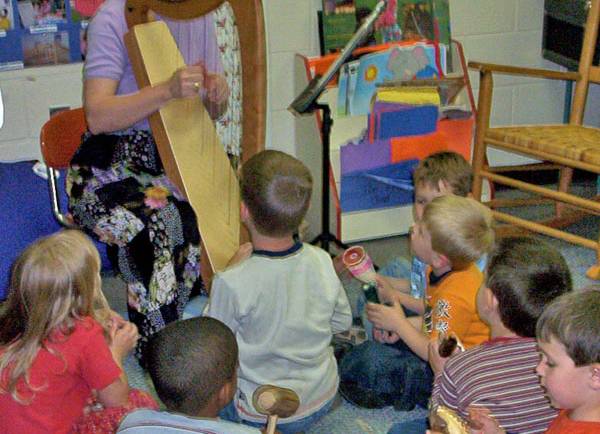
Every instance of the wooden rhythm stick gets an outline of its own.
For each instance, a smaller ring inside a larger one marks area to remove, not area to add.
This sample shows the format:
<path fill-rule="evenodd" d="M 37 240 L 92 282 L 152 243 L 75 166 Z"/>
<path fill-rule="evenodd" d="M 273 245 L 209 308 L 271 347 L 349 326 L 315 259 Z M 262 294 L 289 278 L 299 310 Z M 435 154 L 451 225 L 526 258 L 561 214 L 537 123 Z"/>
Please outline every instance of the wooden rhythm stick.
<path fill-rule="evenodd" d="M 253 405 L 258 412 L 268 416 L 268 420 L 266 430 L 266 434 L 272 434 L 275 432 L 278 418 L 286 418 L 292 416 L 297 410 L 300 403 L 298 395 L 293 390 L 271 385 L 263 385 L 256 389 L 253 395 Z"/>

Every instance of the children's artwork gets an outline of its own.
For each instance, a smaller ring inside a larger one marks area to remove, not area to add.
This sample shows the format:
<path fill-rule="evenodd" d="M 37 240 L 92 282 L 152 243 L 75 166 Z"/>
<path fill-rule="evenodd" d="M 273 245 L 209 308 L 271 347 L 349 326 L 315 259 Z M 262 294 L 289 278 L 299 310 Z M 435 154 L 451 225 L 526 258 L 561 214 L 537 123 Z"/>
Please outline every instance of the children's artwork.
<path fill-rule="evenodd" d="M 340 71 L 338 83 L 338 92 L 337 113 L 339 116 L 343 116 L 347 115 L 349 109 L 351 96 L 354 95 L 358 74 L 358 70 L 360 65 L 360 60 L 349 62 L 343 65 Z"/>
<path fill-rule="evenodd" d="M 105 0 L 70 0 L 71 12 L 72 19 L 74 22 L 86 20 L 90 19 L 103 2 Z"/>
<path fill-rule="evenodd" d="M 18 3 L 19 14 L 21 19 L 22 27 L 27 28 L 33 26 L 37 26 L 50 25 L 60 23 L 66 20 L 65 0 L 19 0 Z"/>
<path fill-rule="evenodd" d="M 33 66 L 70 63 L 69 41 L 68 32 L 64 32 L 56 32 L 29 34 L 23 34 L 23 58 L 25 66 Z"/>
<path fill-rule="evenodd" d="M 36 14 L 34 9 L 33 4 L 30 0 L 20 0 L 18 3 L 18 9 L 21 23 L 22 27 L 27 28 L 35 25 L 35 16 Z"/>
<path fill-rule="evenodd" d="M 387 165 L 383 167 L 343 174 L 341 181 L 341 209 L 346 212 L 393 207 L 411 203 L 413 199 L 413 185 L 412 174 L 419 160 L 410 160 Z"/>
<path fill-rule="evenodd" d="M 351 76 L 349 71 L 345 72 L 343 67 L 340 76 L 340 82 L 345 79 L 349 84 L 355 79 L 355 86 L 340 87 L 338 98 L 338 114 L 359 115 L 369 114 L 372 100 L 378 86 L 390 82 L 405 80 L 433 78 L 438 78 L 446 74 L 446 50 L 444 46 L 439 46 L 439 65 L 436 58 L 436 48 L 433 44 L 417 43 L 408 45 L 396 45 L 386 50 L 366 55 L 361 58 L 355 76 Z"/>
<path fill-rule="evenodd" d="M 11 0 L 0 0 L 0 31 L 8 31 L 14 28 L 14 16 L 13 11 L 12 4 Z"/>
<path fill-rule="evenodd" d="M 449 5 L 447 0 L 388 0 L 384 11 L 376 20 L 373 30 L 363 45 L 370 45 L 409 40 L 421 40 L 436 41 L 449 46 L 450 40 Z M 324 54 L 341 49 L 364 20 L 372 11 L 377 4 L 379 0 L 323 0 L 323 18 L 322 27 Z"/>
<path fill-rule="evenodd" d="M 322 25 L 323 45 L 323 49 L 324 53 L 334 52 L 345 46 L 357 29 L 359 20 L 357 18 L 353 0 L 324 0 L 323 7 Z"/>

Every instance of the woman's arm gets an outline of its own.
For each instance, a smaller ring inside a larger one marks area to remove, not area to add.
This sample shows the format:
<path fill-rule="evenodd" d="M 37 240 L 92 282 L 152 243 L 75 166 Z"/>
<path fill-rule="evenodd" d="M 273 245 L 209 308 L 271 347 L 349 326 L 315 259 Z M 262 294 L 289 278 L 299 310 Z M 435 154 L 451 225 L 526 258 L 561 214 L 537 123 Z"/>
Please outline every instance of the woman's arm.
<path fill-rule="evenodd" d="M 89 78 L 84 81 L 84 93 L 83 97 L 88 127 L 93 134 L 107 133 L 128 128 L 152 114 L 173 98 L 182 98 L 198 96 L 199 91 L 204 84 L 204 68 L 199 66 L 190 66 L 179 70 L 167 81 L 154 86 L 147 86 L 134 93 L 126 95 L 116 95 L 118 80 L 103 78 Z"/>

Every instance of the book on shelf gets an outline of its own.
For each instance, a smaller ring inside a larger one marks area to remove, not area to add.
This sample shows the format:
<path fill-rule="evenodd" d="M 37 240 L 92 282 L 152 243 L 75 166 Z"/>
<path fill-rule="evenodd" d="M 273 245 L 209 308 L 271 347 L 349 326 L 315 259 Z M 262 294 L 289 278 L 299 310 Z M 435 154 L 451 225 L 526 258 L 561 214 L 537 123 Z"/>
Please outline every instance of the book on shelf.
<path fill-rule="evenodd" d="M 436 48 L 433 44 L 420 42 L 411 44 L 393 45 L 384 50 L 363 55 L 360 59 L 351 62 L 341 68 L 339 79 L 339 89 L 337 105 L 337 112 L 338 116 L 351 115 L 363 115 L 369 113 L 373 97 L 379 87 L 400 81 L 409 81 L 415 79 L 432 79 L 441 77 L 446 74 L 446 64 L 447 50 L 445 46 L 440 45 Z"/>
<path fill-rule="evenodd" d="M 0 0 L 0 32 L 6 32 L 13 29 L 15 21 L 13 9 L 11 0 Z"/>
<path fill-rule="evenodd" d="M 25 66 L 35 66 L 61 64 L 70 63 L 70 58 L 69 39 L 68 32 L 64 31 L 55 32 L 26 34 L 23 35 L 23 60 Z"/>
<path fill-rule="evenodd" d="M 66 12 L 64 0 L 18 0 L 17 5 L 21 22 L 23 28 L 30 28 L 36 26 L 41 26 L 54 25 L 66 22 Z"/>
<path fill-rule="evenodd" d="M 406 233 L 412 224 L 412 193 L 410 189 L 411 170 L 416 162 L 435 152 L 451 150 L 470 160 L 474 122 L 473 103 L 462 51 L 454 40 L 445 52 L 443 75 L 430 78 L 417 78 L 415 73 L 409 77 L 377 82 L 366 82 L 364 73 L 359 73 L 362 57 L 351 61 L 342 67 L 337 86 L 328 87 L 321 97 L 319 102 L 329 105 L 334 115 L 330 144 L 333 179 L 332 206 L 338 226 L 337 236 L 344 242 L 354 242 Z M 299 89 L 304 88 L 315 71 L 314 66 L 331 55 L 320 58 L 298 57 L 305 68 L 297 76 Z M 351 106 L 354 94 L 366 92 L 369 110 L 359 115 L 348 115 L 346 111 Z M 306 136 L 315 139 L 315 144 L 321 139 L 316 121 L 315 132 L 308 128 Z M 376 53 L 387 50 L 389 46 L 380 48 Z M 311 214 L 313 221 L 321 221 Z"/>
<path fill-rule="evenodd" d="M 375 23 L 373 30 L 363 43 L 365 45 L 373 45 L 390 42 L 410 40 L 423 40 L 436 41 L 449 46 L 450 40 L 449 8 L 448 0 L 388 0 L 385 10 Z M 322 29 L 324 54 L 341 49 L 375 7 L 379 0 L 323 0 L 323 6 Z"/>

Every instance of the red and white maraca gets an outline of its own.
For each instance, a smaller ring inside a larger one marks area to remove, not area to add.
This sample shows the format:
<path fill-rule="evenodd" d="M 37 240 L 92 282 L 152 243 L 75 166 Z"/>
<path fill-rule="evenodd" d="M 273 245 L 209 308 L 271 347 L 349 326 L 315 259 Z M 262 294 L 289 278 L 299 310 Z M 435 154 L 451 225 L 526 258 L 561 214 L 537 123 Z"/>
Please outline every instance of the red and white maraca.
<path fill-rule="evenodd" d="M 376 282 L 376 274 L 372 260 L 362 246 L 353 246 L 345 251 L 342 257 L 342 260 L 344 264 L 353 276 L 363 282 L 368 283 Z"/>

